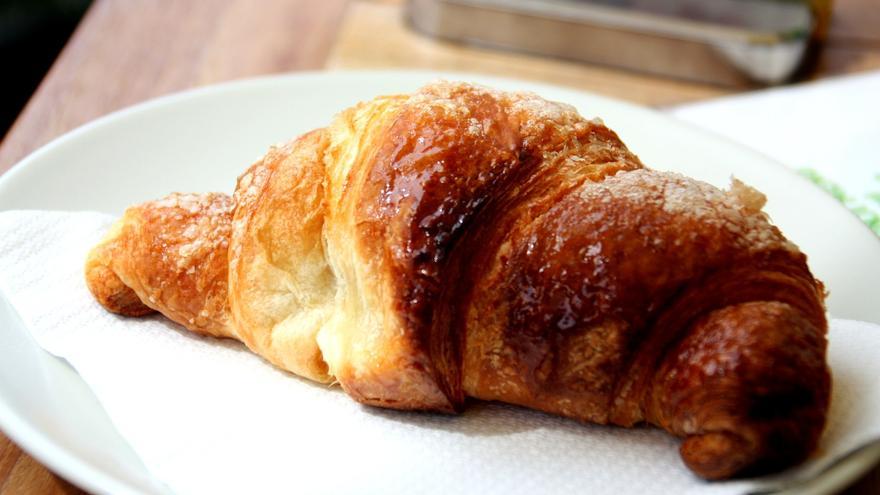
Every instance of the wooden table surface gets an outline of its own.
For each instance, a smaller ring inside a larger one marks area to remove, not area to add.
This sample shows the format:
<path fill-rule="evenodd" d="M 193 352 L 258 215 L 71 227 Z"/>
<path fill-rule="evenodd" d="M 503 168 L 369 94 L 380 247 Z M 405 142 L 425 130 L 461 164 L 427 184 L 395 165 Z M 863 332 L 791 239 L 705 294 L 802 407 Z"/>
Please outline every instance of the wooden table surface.
<path fill-rule="evenodd" d="M 190 2 L 165 0 L 96 0 L 93 5 L 0 146 L 0 174 L 29 153 L 63 133 L 104 114 L 167 93 L 228 80 L 260 75 L 319 69 L 412 68 L 471 71 L 549 82 L 579 88 L 648 105 L 660 106 L 718 97 L 736 90 L 638 74 L 615 69 L 457 45 L 428 39 L 411 31 L 402 19 L 401 0 L 219 0 Z M 809 79 L 880 69 L 880 3 L 876 0 L 836 0 L 829 38 Z M 0 433 L 0 494 L 82 493 L 79 489 L 50 472 Z M 847 493 L 880 493 L 880 467 L 849 489 Z"/>

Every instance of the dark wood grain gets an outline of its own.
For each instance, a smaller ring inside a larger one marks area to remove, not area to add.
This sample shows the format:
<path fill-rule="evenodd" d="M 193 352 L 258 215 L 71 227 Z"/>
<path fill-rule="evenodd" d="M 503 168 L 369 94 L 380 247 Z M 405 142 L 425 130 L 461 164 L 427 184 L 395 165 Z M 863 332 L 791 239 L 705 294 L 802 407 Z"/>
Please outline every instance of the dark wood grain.
<path fill-rule="evenodd" d="M 25 495 L 36 494 L 59 495 L 78 495 L 87 493 L 65 480 L 53 474 L 31 457 L 19 451 L 18 458 L 8 475 L 4 479 L 0 488 L 0 495 Z"/>
<path fill-rule="evenodd" d="M 9 475 L 13 469 L 14 465 L 22 454 L 22 451 L 4 435 L 0 432 L 0 489 L 1 491 L 4 484 L 4 480 L 8 479 Z"/>
<path fill-rule="evenodd" d="M 877 495 L 880 491 L 880 466 L 877 466 L 870 471 L 858 481 L 842 492 L 842 495 Z"/>

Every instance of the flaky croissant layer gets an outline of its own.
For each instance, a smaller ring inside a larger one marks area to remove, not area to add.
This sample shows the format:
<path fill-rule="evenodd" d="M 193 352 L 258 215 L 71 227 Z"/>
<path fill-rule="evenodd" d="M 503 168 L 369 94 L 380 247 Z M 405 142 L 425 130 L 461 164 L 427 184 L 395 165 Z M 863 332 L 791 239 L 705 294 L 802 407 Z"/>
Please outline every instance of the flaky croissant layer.
<path fill-rule="evenodd" d="M 761 194 L 735 180 L 729 192 L 676 174 L 648 170 L 601 121 L 582 119 L 573 108 L 524 93 L 506 93 L 466 84 L 436 83 L 411 95 L 383 96 L 341 112 L 331 124 L 271 150 L 239 178 L 233 197 L 220 194 L 178 194 L 130 208 L 88 257 L 85 277 L 97 300 L 110 311 L 135 316 L 157 311 L 194 332 L 237 339 L 278 367 L 319 382 L 337 382 L 358 402 L 389 408 L 460 411 L 467 397 L 513 403 L 585 421 L 630 426 L 647 421 L 683 438 L 682 459 L 697 475 L 714 479 L 779 469 L 803 460 L 814 449 L 824 425 L 830 392 L 822 286 L 810 274 L 804 255 L 767 221 Z"/>

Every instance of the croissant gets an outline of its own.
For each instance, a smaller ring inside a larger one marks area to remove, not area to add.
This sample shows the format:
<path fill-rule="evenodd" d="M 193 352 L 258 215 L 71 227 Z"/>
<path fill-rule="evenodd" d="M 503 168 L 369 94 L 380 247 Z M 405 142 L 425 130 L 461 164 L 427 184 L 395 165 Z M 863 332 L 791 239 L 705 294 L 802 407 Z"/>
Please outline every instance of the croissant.
<path fill-rule="evenodd" d="M 525 93 L 506 93 L 468 84 L 439 82 L 411 94 L 380 97 L 343 111 L 330 125 L 273 148 L 239 177 L 233 194 L 178 194 L 130 208 L 88 256 L 85 272 L 88 288 L 107 310 L 132 317 L 158 311 L 195 333 L 237 339 L 278 367 L 317 382 L 337 383 L 358 402 L 386 408 L 454 412 L 462 410 L 467 397 L 515 404 L 588 422 L 626 426 L 648 423 L 684 439 L 679 450 L 686 465 L 701 478 L 718 479 L 775 471 L 804 460 L 815 448 L 826 421 L 831 383 L 827 363 L 824 288 L 811 274 L 804 255 L 763 214 L 764 195 L 735 180 L 728 192 L 680 175 L 647 169 L 600 120 L 584 120 L 572 107 Z"/>

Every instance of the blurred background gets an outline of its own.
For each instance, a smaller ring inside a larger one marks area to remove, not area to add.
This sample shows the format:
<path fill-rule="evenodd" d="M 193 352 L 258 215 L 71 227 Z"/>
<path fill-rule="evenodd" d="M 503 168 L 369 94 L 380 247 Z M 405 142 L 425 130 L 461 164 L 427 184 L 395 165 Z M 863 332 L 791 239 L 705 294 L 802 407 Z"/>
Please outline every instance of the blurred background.
<path fill-rule="evenodd" d="M 577 87 L 647 104 L 668 105 L 791 81 L 833 76 L 880 67 L 880 2 L 873 0 L 702 0 L 297 0 L 257 2 L 214 0 L 192 2 L 147 0 L 97 1 L 76 44 L 92 51 L 73 71 L 111 63 L 141 77 L 161 77 L 143 97 L 219 80 L 300 69 L 397 67 L 468 70 L 535 79 Z M 0 0 L 0 53 L 8 68 L 3 86 L 8 90 L 0 111 L 0 131 L 5 134 L 91 5 L 90 0 Z M 177 64 L 170 72 L 191 71 L 188 81 L 171 80 L 150 70 L 140 75 L 130 64 L 145 57 L 152 63 Z"/>
<path fill-rule="evenodd" d="M 0 133 L 4 134 L 17 116 L 64 46 L 90 4 L 90 0 L 0 0 L 0 58 L 7 68 L 4 83 L 5 95 L 0 104 Z"/>

